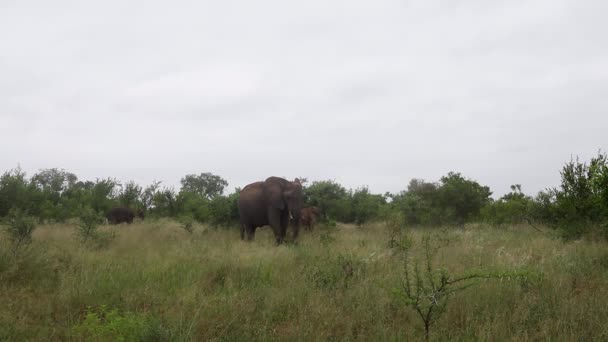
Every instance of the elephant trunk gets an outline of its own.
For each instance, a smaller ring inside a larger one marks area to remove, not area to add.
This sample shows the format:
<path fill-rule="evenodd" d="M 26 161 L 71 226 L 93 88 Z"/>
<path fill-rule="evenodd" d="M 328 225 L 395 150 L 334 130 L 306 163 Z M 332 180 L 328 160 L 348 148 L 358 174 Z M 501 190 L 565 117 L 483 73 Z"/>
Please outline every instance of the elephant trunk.
<path fill-rule="evenodd" d="M 290 213 L 290 216 L 292 216 L 293 224 L 293 237 L 294 241 L 298 238 L 301 221 L 300 213 L 299 211 L 296 213 Z"/>

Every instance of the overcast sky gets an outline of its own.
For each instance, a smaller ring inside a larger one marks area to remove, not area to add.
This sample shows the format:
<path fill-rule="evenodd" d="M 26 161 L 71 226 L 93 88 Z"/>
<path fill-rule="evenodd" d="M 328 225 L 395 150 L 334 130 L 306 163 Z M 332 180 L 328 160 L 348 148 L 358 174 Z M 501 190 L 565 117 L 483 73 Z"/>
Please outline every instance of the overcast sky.
<path fill-rule="evenodd" d="M 403 191 L 412 177 L 435 181 L 452 169 L 489 187 L 498 195 L 508 192 L 510 184 L 520 183 L 527 194 L 558 185 L 560 167 L 575 154 L 587 160 L 608 146 L 608 1 L 553 0 L 527 1 L 377 1 L 266 1 L 32 1 L 0 0 L 0 172 L 19 166 L 31 175 L 41 168 L 62 167 L 84 179 L 108 176 L 148 184 L 155 179 L 176 187 L 184 174 L 211 172 L 229 180 L 231 190 L 272 175 L 290 177 L 304 176 L 312 180 L 333 179 L 352 189 L 366 184 L 375 193 Z"/>

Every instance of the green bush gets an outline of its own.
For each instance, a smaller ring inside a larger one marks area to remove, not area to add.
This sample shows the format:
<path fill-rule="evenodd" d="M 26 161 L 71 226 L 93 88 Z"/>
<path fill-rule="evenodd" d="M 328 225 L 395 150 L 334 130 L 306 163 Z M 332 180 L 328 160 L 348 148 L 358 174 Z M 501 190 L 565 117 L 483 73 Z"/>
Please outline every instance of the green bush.
<path fill-rule="evenodd" d="M 446 225 L 461 225 L 478 219 L 483 206 L 490 202 L 491 193 L 488 187 L 466 178 L 459 173 L 450 172 L 446 176 L 442 177 L 439 183 L 429 183 L 419 179 L 413 179 L 410 183 L 407 190 L 393 196 L 390 206 L 393 210 L 403 213 L 406 224 L 411 226 L 420 225 L 429 225 L 433 226 Z"/>
<path fill-rule="evenodd" d="M 194 225 L 194 221 L 195 221 L 193 217 L 189 215 L 182 215 L 178 220 L 180 224 L 181 228 L 182 228 L 189 233 L 193 233 Z"/>
<path fill-rule="evenodd" d="M 87 207 L 80 210 L 79 221 L 77 233 L 83 242 L 97 238 L 99 234 L 97 229 L 99 224 L 102 222 L 102 216 L 90 207 Z"/>
<path fill-rule="evenodd" d="M 511 192 L 503 196 L 497 201 L 490 202 L 481 209 L 480 215 L 481 221 L 494 225 L 517 224 L 530 220 L 534 204 L 532 198 L 523 194 L 521 191 L 521 185 L 517 184 L 511 186 Z"/>
<path fill-rule="evenodd" d="M 562 233 L 565 238 L 578 238 L 599 226 L 601 230 L 606 231 L 608 227 L 608 155 L 600 152 L 597 157 L 591 159 L 589 164 L 577 160 L 572 160 L 563 167 L 561 173 L 561 187 L 552 190 L 552 212 L 554 216 L 553 223 Z"/>
<path fill-rule="evenodd" d="M 237 202 L 238 196 L 238 191 L 228 196 L 217 196 L 212 199 L 209 203 L 210 218 L 209 221 L 212 225 L 217 226 L 229 227 L 235 225 L 239 219 Z"/>
<path fill-rule="evenodd" d="M 17 256 L 22 251 L 26 249 L 32 243 L 32 233 L 36 227 L 36 223 L 34 218 L 27 215 L 18 209 L 11 209 L 9 213 L 6 228 L 5 227 L 13 256 Z"/>

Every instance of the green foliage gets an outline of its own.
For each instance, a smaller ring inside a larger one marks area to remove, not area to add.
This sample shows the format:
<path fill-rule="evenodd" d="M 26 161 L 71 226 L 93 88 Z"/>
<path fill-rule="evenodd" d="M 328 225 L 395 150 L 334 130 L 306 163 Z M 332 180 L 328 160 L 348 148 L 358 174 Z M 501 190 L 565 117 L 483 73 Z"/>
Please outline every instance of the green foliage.
<path fill-rule="evenodd" d="M 403 216 L 400 212 L 390 212 L 384 219 L 384 223 L 386 227 L 388 234 L 389 241 L 388 242 L 388 248 L 396 248 L 400 250 L 406 250 L 410 247 L 411 243 L 407 234 L 405 220 Z"/>
<path fill-rule="evenodd" d="M 482 222 L 494 225 L 516 224 L 524 222 L 540 223 L 557 227 L 564 237 L 576 238 L 591 232 L 608 237 L 608 156 L 601 152 L 587 164 L 572 159 L 561 171 L 562 183 L 560 187 L 541 192 L 535 197 L 524 195 L 519 184 L 512 186 L 512 192 L 495 201 L 490 198 L 490 189 L 458 173 L 450 172 L 437 182 L 429 182 L 419 179 L 412 179 L 405 190 L 397 194 L 372 194 L 367 187 L 347 189 L 333 180 L 316 181 L 309 185 L 303 177 L 305 206 L 318 206 L 321 212 L 320 221 L 330 220 L 361 225 L 371 221 L 377 221 L 392 213 L 398 213 L 406 226 L 443 226 L 460 225 L 470 222 Z M 143 209 L 147 217 L 157 218 L 166 217 L 177 219 L 183 216 L 192 217 L 195 221 L 217 227 L 233 227 L 238 220 L 238 190 L 228 195 L 222 195 L 228 182 L 219 176 L 207 173 L 185 175 L 181 180 L 181 189 L 177 192 L 170 188 L 160 188 L 160 181 L 144 187 L 130 181 L 122 185 L 115 179 L 109 178 L 92 181 L 81 181 L 72 173 L 55 168 L 41 170 L 29 179 L 21 169 L 17 168 L 0 175 L 0 218 L 6 218 L 12 209 L 18 209 L 42 223 L 64 222 L 69 219 L 81 217 L 81 208 L 89 207 L 98 213 L 105 213 L 114 205 L 121 205 L 137 209 Z"/>
<path fill-rule="evenodd" d="M 491 192 L 487 186 L 482 186 L 477 182 L 465 178 L 459 173 L 450 172 L 440 180 L 441 184 L 439 188 L 438 204 L 443 210 L 445 217 L 445 223 L 459 224 L 463 224 L 468 220 L 474 219 L 479 213 L 482 207 L 490 201 Z"/>
<path fill-rule="evenodd" d="M 181 191 L 193 193 L 205 198 L 210 199 L 214 197 L 222 195 L 224 189 L 228 184 L 228 182 L 219 176 L 208 173 L 202 173 L 198 176 L 193 174 L 187 175 L 181 179 L 181 184 L 182 188 Z"/>
<path fill-rule="evenodd" d="M 336 219 L 344 218 L 349 216 L 348 210 L 349 210 L 347 201 L 348 193 L 346 189 L 334 181 L 329 180 L 327 181 L 316 181 L 303 189 L 305 204 L 318 207 L 324 216 Z"/>
<path fill-rule="evenodd" d="M 164 188 L 161 190 L 156 190 L 152 198 L 152 206 L 151 213 L 158 217 L 176 217 L 179 213 L 179 209 L 177 201 L 177 196 L 174 190 L 170 188 Z"/>
<path fill-rule="evenodd" d="M 321 232 L 319 236 L 320 241 L 323 246 L 327 247 L 336 241 L 335 235 L 337 230 L 337 226 L 336 222 L 332 220 L 328 220 L 325 224 L 321 226 Z"/>
<path fill-rule="evenodd" d="M 306 206 L 315 206 L 319 208 L 323 216 L 340 222 L 362 224 L 380 217 L 381 211 L 386 202 L 384 195 L 371 194 L 366 186 L 353 191 L 347 190 L 339 184 L 333 181 L 318 181 L 314 182 L 309 186 L 304 188 L 304 195 Z"/>
<path fill-rule="evenodd" d="M 20 168 L 18 168 L 5 172 L 0 179 L 0 217 L 6 217 L 11 209 L 17 209 L 31 213 L 29 209 L 35 204 L 31 201 L 33 196 L 31 192 L 30 193 L 29 183 L 24 172 L 22 172 Z"/>
<path fill-rule="evenodd" d="M 503 196 L 497 201 L 490 202 L 483 207 L 480 213 L 481 220 L 492 225 L 517 224 L 529 220 L 533 213 L 534 202 L 532 198 L 524 194 L 521 190 L 521 185 L 516 184 L 511 186 L 511 192 Z"/>
<path fill-rule="evenodd" d="M 19 209 L 12 208 L 9 213 L 6 228 L 6 230 L 11 246 L 10 246 L 13 256 L 16 256 L 30 245 L 32 241 L 32 233 L 36 227 L 35 218 L 28 216 Z"/>
<path fill-rule="evenodd" d="M 154 198 L 157 192 L 160 188 L 161 181 L 153 181 L 153 183 L 144 188 L 140 195 L 140 201 L 144 210 L 148 210 L 154 203 Z"/>
<path fill-rule="evenodd" d="M 487 186 L 483 186 L 472 180 L 464 178 L 460 173 L 451 172 L 441 178 L 440 183 L 429 183 L 419 179 L 413 179 L 410 183 L 407 190 L 397 195 L 392 196 L 391 207 L 395 210 L 402 212 L 407 225 L 460 225 L 477 219 L 483 206 L 490 202 L 491 192 Z"/>
<path fill-rule="evenodd" d="M 140 201 L 143 192 L 142 187 L 138 185 L 133 181 L 128 181 L 122 188 L 117 197 L 120 204 L 123 206 L 131 208 L 142 208 L 143 204 Z"/>
<path fill-rule="evenodd" d="M 128 312 L 120 312 L 116 309 L 109 309 L 104 305 L 94 308 L 89 306 L 83 320 L 71 329 L 75 337 L 80 340 L 103 341 L 140 341 L 163 340 L 167 338 L 166 333 L 159 323 L 147 315 Z"/>
<path fill-rule="evenodd" d="M 114 200 L 119 183 L 114 179 L 108 178 L 106 179 L 97 179 L 90 190 L 90 204 L 93 209 L 97 212 L 107 212 L 111 208 L 114 203 L 113 198 Z"/>
<path fill-rule="evenodd" d="M 93 209 L 89 207 L 86 207 L 81 210 L 79 217 L 79 223 L 77 227 L 77 232 L 82 242 L 85 243 L 90 240 L 98 238 L 99 234 L 97 229 L 99 224 L 102 222 L 102 216 Z"/>
<path fill-rule="evenodd" d="M 441 209 L 438 204 L 438 185 L 434 183 L 429 183 L 419 179 L 412 179 L 409 184 L 407 190 L 397 195 L 392 196 L 391 206 L 394 210 L 403 214 L 404 223 L 409 226 L 424 225 L 437 225 L 441 224 Z"/>
<path fill-rule="evenodd" d="M 184 215 L 190 216 L 194 219 L 199 222 L 207 222 L 210 217 L 209 199 L 198 194 L 193 192 L 181 191 L 176 198 L 177 211 L 181 217 Z"/>
<path fill-rule="evenodd" d="M 361 188 L 357 189 L 352 193 L 351 202 L 352 213 L 353 213 L 352 221 L 359 225 L 377 218 L 380 216 L 381 207 L 386 203 L 384 196 L 380 195 L 371 194 L 366 186 Z"/>
<path fill-rule="evenodd" d="M 191 234 L 193 233 L 194 225 L 194 221 L 195 221 L 193 217 L 188 215 L 184 215 L 179 218 L 180 226 L 186 231 Z"/>
<path fill-rule="evenodd" d="M 561 177 L 561 187 L 553 190 L 553 210 L 555 226 L 559 228 L 565 238 L 577 238 L 588 232 L 593 226 L 600 226 L 604 231 L 606 237 L 608 237 L 608 156 L 604 153 L 599 152 L 597 157 L 592 158 L 589 164 L 582 162 L 577 158 L 566 164 L 560 173 Z"/>
<path fill-rule="evenodd" d="M 236 191 L 228 196 L 217 196 L 210 200 L 209 205 L 210 216 L 209 221 L 213 226 L 220 226 L 229 227 L 236 224 L 239 218 L 237 202 L 238 198 L 238 192 Z"/>

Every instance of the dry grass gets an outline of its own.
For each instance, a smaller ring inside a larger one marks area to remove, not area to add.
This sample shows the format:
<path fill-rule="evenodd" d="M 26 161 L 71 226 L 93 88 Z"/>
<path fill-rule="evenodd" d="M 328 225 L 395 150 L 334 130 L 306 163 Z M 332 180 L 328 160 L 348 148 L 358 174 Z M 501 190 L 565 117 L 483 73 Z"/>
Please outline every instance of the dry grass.
<path fill-rule="evenodd" d="M 270 228 L 260 229 L 253 243 L 240 242 L 238 230 L 214 230 L 198 225 L 191 234 L 172 221 L 162 220 L 117 227 L 102 227 L 106 232 L 115 236 L 107 248 L 93 249 L 81 246 L 71 225 L 43 225 L 36 230 L 30 251 L 18 262 L 0 252 L 0 340 L 78 340 L 88 338 L 75 328 L 84 326 L 86 312 L 105 305 L 136 322 L 145 322 L 146 333 L 135 339 L 154 340 L 421 340 L 424 333 L 418 317 L 390 293 L 402 280 L 403 259 L 388 246 L 388 235 L 382 223 L 360 227 L 339 225 L 331 241 L 322 243 L 323 228 L 302 236 L 298 245 L 274 246 Z M 608 340 L 608 306 L 603 302 L 608 294 L 608 244 L 583 241 L 564 243 L 525 227 L 490 228 L 483 226 L 468 226 L 464 229 L 415 230 L 411 232 L 414 242 L 429 232 L 440 247 L 434 265 L 459 273 L 474 269 L 512 269 L 526 267 L 539 276 L 532 280 L 484 281 L 452 297 L 446 312 L 433 328 L 432 339 L 451 340 L 529 341 L 534 340 Z M 107 335 L 95 330 L 98 339 L 120 336 L 120 331 Z M 125 318 L 117 323 L 118 329 L 132 329 Z M 414 243 L 413 254 L 421 255 L 419 244 Z"/>

